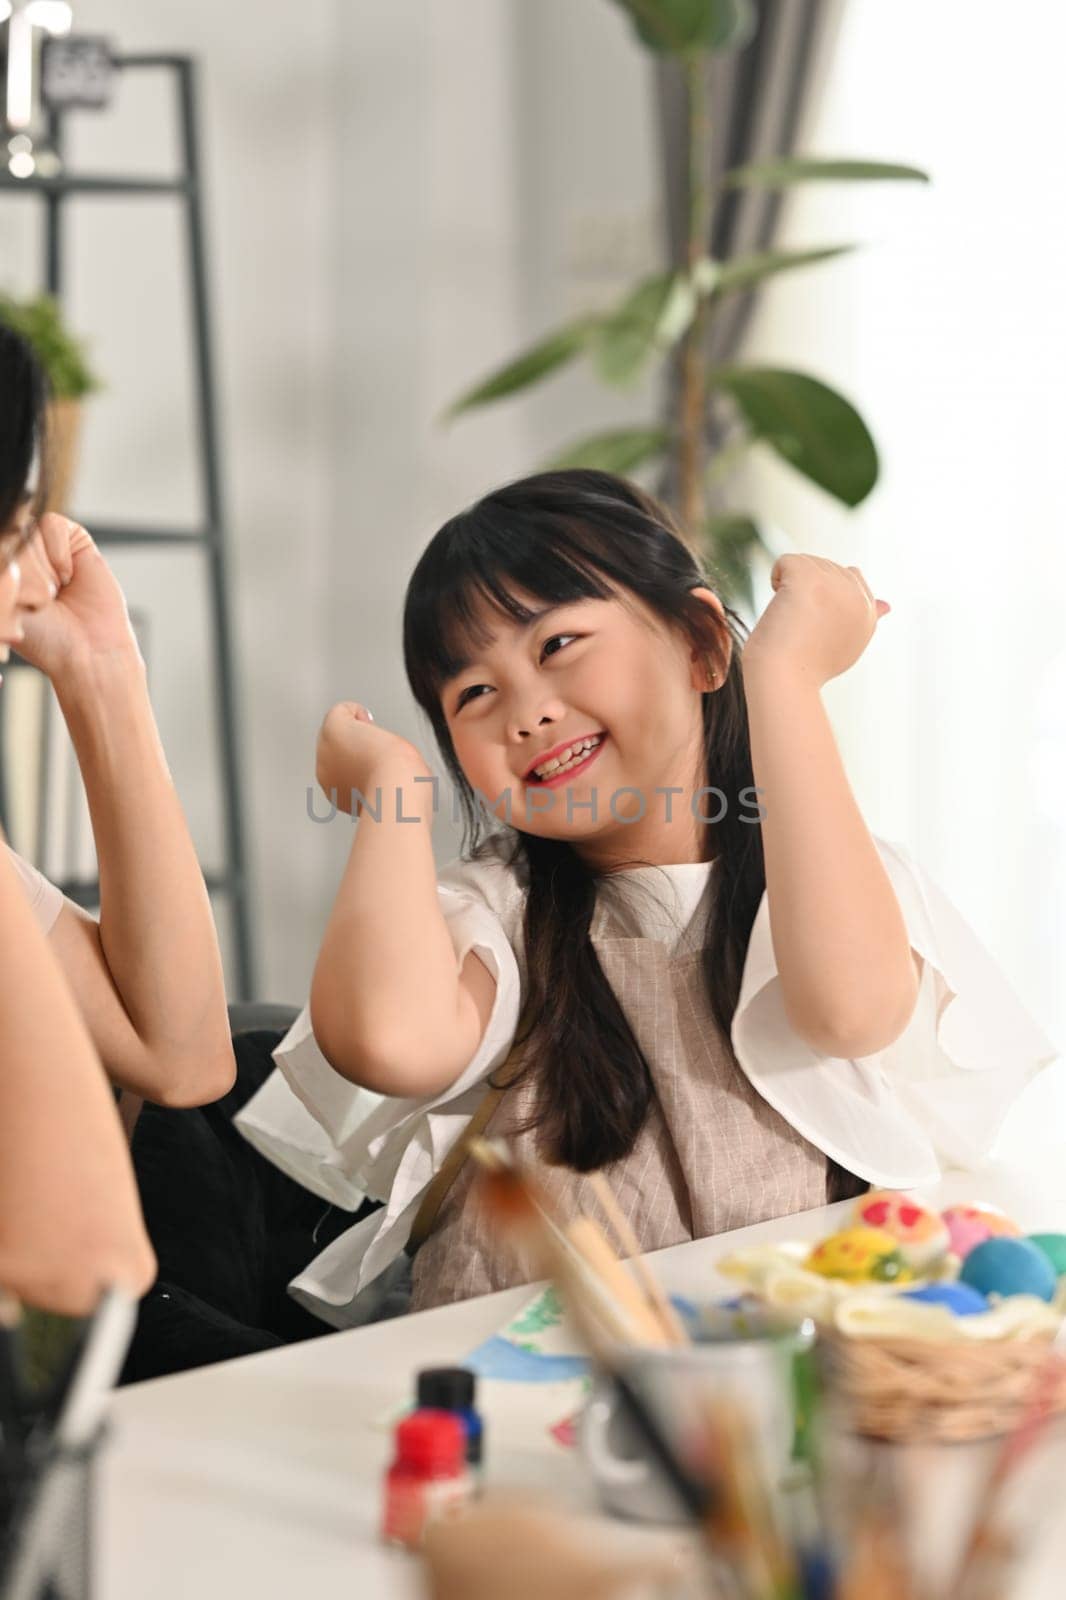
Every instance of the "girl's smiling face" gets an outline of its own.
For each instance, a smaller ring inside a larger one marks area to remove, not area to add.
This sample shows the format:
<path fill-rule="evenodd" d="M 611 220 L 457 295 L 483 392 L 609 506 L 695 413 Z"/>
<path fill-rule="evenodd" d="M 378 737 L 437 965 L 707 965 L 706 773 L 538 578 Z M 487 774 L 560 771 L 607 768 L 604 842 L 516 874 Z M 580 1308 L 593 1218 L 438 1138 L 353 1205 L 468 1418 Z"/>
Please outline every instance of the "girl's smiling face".
<path fill-rule="evenodd" d="M 518 622 L 485 603 L 478 619 L 486 641 L 473 647 L 471 658 L 442 688 L 441 703 L 455 754 L 469 783 L 496 815 L 526 833 L 570 841 L 589 862 L 602 866 L 632 858 L 661 862 L 702 860 L 713 853 L 708 830 L 692 816 L 691 797 L 704 783 L 702 696 L 710 687 L 707 660 L 680 630 L 669 627 L 641 599 L 628 593 L 605 599 L 587 598 L 550 606 L 527 594 L 515 593 L 534 615 L 529 622 Z M 707 589 L 692 591 L 721 613 L 721 602 Z M 563 767 L 544 765 L 578 745 Z M 680 791 L 668 804 L 667 787 Z M 718 662 L 719 683 L 726 663 Z"/>

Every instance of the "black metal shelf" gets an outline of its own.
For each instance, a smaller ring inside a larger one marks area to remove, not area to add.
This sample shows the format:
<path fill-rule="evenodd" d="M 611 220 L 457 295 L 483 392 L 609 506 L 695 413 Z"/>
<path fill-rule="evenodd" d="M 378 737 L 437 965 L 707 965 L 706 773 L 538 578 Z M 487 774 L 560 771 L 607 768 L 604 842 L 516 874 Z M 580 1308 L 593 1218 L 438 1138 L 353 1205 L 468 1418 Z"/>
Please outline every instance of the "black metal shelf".
<path fill-rule="evenodd" d="M 34 193 L 57 197 L 80 195 L 93 196 L 119 196 L 138 195 L 189 196 L 194 190 L 189 180 L 99 176 L 86 175 L 77 177 L 58 176 L 51 178 L 34 175 L 21 179 L 14 177 L 8 172 L 0 172 L 0 193 Z"/>
<path fill-rule="evenodd" d="M 147 548 L 188 547 L 200 549 L 208 565 L 214 663 L 217 673 L 219 760 L 223 789 L 224 865 L 206 878 L 209 891 L 227 896 L 232 903 L 236 1000 L 247 1000 L 255 996 L 254 971 L 242 813 L 235 672 L 228 603 L 224 498 L 221 479 L 198 139 L 196 63 L 189 56 L 143 54 L 115 58 L 119 70 L 162 70 L 174 79 L 180 128 L 181 170 L 176 177 L 160 178 L 132 175 L 60 173 L 53 177 L 14 178 L 9 172 L 0 172 L 0 196 L 35 195 L 44 205 L 45 280 L 48 292 L 60 299 L 63 287 L 63 215 L 66 202 L 81 197 L 176 197 L 184 211 L 187 259 L 193 309 L 197 448 L 203 500 L 204 526 L 190 530 L 93 524 L 94 537 L 100 545 Z M 71 899 L 84 906 L 99 903 L 99 883 L 76 880 L 58 885 Z M 63 138 L 62 115 L 54 111 L 49 116 L 52 145 L 62 160 Z"/>
<path fill-rule="evenodd" d="M 221 537 L 219 530 L 181 530 L 144 526 L 130 527 L 102 524 L 93 519 L 91 528 L 93 539 L 99 545 L 121 546 L 128 545 L 149 545 L 155 547 L 175 545 L 180 546 L 194 546 L 212 543 Z"/>

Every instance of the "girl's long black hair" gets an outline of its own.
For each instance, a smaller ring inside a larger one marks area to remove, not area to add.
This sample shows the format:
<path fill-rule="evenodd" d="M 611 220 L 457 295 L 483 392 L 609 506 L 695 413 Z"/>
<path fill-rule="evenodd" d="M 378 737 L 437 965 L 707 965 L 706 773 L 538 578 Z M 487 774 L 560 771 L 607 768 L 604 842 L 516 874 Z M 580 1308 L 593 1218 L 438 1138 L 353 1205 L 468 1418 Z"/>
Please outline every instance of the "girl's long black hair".
<path fill-rule="evenodd" d="M 460 668 L 467 642 L 477 638 L 477 614 L 485 601 L 516 621 L 528 619 L 516 589 L 552 605 L 631 592 L 711 659 L 722 685 L 702 697 L 706 782 L 726 796 L 725 814 L 715 825 L 715 893 L 709 897 L 704 945 L 705 981 L 713 1015 L 728 1042 L 751 929 L 766 884 L 760 825 L 752 815 L 743 816 L 737 797 L 755 787 L 739 654 L 746 634 L 741 620 L 727 607 L 725 623 L 690 591 L 701 585 L 713 588 L 664 506 L 625 480 L 597 471 L 573 469 L 542 473 L 505 486 L 445 523 L 429 544 L 409 581 L 404 612 L 405 665 L 412 692 L 429 719 L 466 816 L 464 850 L 475 857 L 485 852 L 484 816 L 456 758 L 441 703 L 441 688 Z M 537 1083 L 535 1124 L 545 1157 L 578 1170 L 594 1170 L 629 1154 L 647 1116 L 653 1090 L 646 1060 L 601 967 L 589 936 L 600 875 L 569 844 L 514 829 L 509 861 L 528 879 L 524 926 L 528 992 L 521 1040 Z"/>
<path fill-rule="evenodd" d="M 43 372 L 31 348 L 22 336 L 4 325 L 0 325 L 0 533 L 6 531 L 25 497 L 35 455 L 42 450 L 47 386 Z M 39 471 L 37 500 L 43 497 L 43 473 Z"/>

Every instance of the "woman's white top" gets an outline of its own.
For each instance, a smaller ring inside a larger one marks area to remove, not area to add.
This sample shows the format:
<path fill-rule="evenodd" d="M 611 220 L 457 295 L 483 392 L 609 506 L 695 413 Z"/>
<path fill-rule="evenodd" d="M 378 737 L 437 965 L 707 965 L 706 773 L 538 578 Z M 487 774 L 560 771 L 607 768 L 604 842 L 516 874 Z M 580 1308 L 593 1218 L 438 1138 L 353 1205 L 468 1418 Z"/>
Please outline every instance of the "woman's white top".
<path fill-rule="evenodd" d="M 737 1060 L 756 1090 L 814 1145 L 872 1185 L 907 1188 L 935 1182 L 945 1167 L 971 1167 L 987 1156 L 1009 1107 L 1034 1074 L 1055 1059 L 1057 1051 L 1026 1011 L 1002 972 L 949 899 L 899 845 L 876 840 L 923 968 L 917 1005 L 908 1027 L 888 1049 L 857 1060 L 822 1057 L 797 1035 L 785 1018 L 765 893 L 754 921 L 731 1036 Z M 421 1100 L 386 1098 L 354 1086 L 332 1069 L 316 1045 L 306 1007 L 274 1054 L 279 1068 L 236 1118 L 237 1128 L 257 1149 L 308 1189 L 352 1211 L 368 1196 L 386 1204 L 335 1240 L 292 1285 L 290 1292 L 326 1320 L 345 1326 L 351 1299 L 402 1252 L 426 1188 L 479 1104 L 487 1077 L 505 1060 L 516 1032 L 523 990 L 522 918 L 525 892 L 515 871 L 498 858 L 452 864 L 441 873 L 438 894 L 459 962 L 473 949 L 496 978 L 496 996 L 486 1033 L 474 1058 L 446 1092 Z M 674 947 L 698 908 L 714 866 L 714 862 L 632 869 L 621 876 L 639 932 Z"/>
<path fill-rule="evenodd" d="M 8 857 L 25 891 L 32 911 L 45 936 L 50 933 L 64 904 L 64 898 L 60 890 L 54 885 L 35 867 L 23 859 L 9 846 L 5 845 Z"/>

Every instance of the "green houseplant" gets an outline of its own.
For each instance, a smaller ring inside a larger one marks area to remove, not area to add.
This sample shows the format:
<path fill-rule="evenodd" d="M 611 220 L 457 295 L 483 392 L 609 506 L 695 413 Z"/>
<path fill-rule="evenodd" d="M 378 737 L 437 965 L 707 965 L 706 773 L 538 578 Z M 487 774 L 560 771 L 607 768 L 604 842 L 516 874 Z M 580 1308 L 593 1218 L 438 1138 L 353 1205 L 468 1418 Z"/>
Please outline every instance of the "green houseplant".
<path fill-rule="evenodd" d="M 23 301 L 6 295 L 0 295 L 0 322 L 21 334 L 32 347 L 46 374 L 51 392 L 48 414 L 49 471 L 48 510 L 65 510 L 75 469 L 81 429 L 83 399 L 101 386 L 86 356 L 82 342 L 73 335 L 65 323 L 60 306 L 54 298 L 43 294 Z"/>
<path fill-rule="evenodd" d="M 626 474 L 674 459 L 677 509 L 684 529 L 707 551 L 731 597 L 752 607 L 751 560 L 764 542 L 754 515 L 712 502 L 714 474 L 755 441 L 762 441 L 799 472 L 848 507 L 857 506 L 872 490 L 879 476 L 876 446 L 860 414 L 844 396 L 811 374 L 774 367 L 739 364 L 712 366 L 707 355 L 708 331 L 726 298 L 752 289 L 771 278 L 839 256 L 855 247 L 841 243 L 798 250 L 769 250 L 718 261 L 708 254 L 715 208 L 729 189 L 743 185 L 783 190 L 800 182 L 928 180 L 921 170 L 893 163 L 817 158 L 785 158 L 733 169 L 715 186 L 710 179 L 714 133 L 708 67 L 711 55 L 747 45 L 758 21 L 753 0 L 612 0 L 629 18 L 642 45 L 655 55 L 674 58 L 683 74 L 688 102 L 688 223 L 685 259 L 634 286 L 616 305 L 567 323 L 466 391 L 449 409 L 449 417 L 509 396 L 553 374 L 578 357 L 589 358 L 603 383 L 623 386 L 635 382 L 654 361 L 677 361 L 678 377 L 670 415 L 643 426 L 610 430 L 574 441 L 554 456 L 549 465 L 594 467 Z M 727 443 L 713 463 L 707 460 L 710 427 Z"/>

